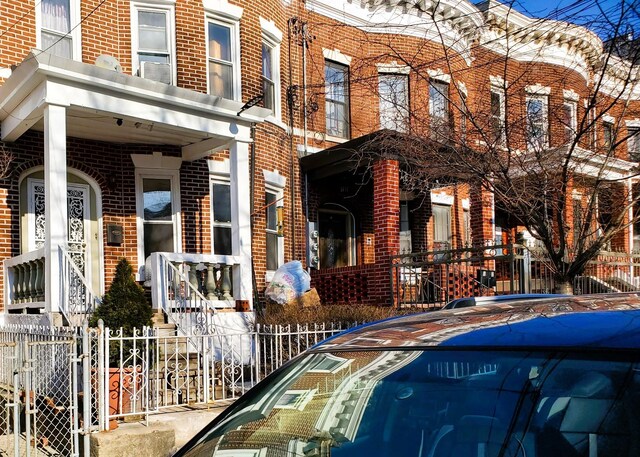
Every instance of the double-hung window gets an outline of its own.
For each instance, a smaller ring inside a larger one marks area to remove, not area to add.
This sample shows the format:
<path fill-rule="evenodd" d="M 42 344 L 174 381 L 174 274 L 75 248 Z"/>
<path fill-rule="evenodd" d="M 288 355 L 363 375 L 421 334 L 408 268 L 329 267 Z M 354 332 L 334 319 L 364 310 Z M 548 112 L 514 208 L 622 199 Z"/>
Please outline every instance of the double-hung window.
<path fill-rule="evenodd" d="M 232 221 L 231 198 L 231 189 L 229 181 L 217 180 L 212 180 L 211 185 L 212 217 L 213 235 L 213 253 L 220 255 L 232 255 Z"/>
<path fill-rule="evenodd" d="M 638 127 L 627 126 L 627 132 L 628 136 L 627 143 L 628 152 L 630 160 L 636 162 L 640 162 L 640 126 Z"/>
<path fill-rule="evenodd" d="M 531 95 L 526 97 L 526 140 L 527 148 L 531 150 L 541 150 L 548 147 L 548 95 Z"/>
<path fill-rule="evenodd" d="M 577 121 L 577 102 L 572 100 L 565 99 L 563 106 L 563 115 L 564 135 L 564 139 L 565 143 L 570 143 L 574 140 L 576 135 Z"/>
<path fill-rule="evenodd" d="M 39 29 L 37 46 L 43 51 L 62 57 L 71 59 L 75 58 L 80 59 L 79 0 L 41 0 L 37 11 L 36 20 Z"/>
<path fill-rule="evenodd" d="M 278 240 L 277 213 L 278 197 L 277 193 L 269 190 L 265 191 L 265 207 L 266 229 L 266 251 L 267 255 L 266 262 L 266 267 L 268 271 L 273 271 L 277 269 L 279 265 Z"/>
<path fill-rule="evenodd" d="M 350 134 L 349 123 L 349 89 L 348 66 L 326 60 L 325 63 L 325 89 L 326 133 L 329 135 L 342 138 L 348 138 Z"/>
<path fill-rule="evenodd" d="M 282 40 L 282 32 L 276 28 L 273 22 L 260 18 L 262 33 L 262 93 L 264 97 L 263 106 L 271 110 L 273 116 L 276 120 L 280 120 L 281 114 L 280 67 L 280 44 Z"/>
<path fill-rule="evenodd" d="M 490 91 L 491 127 L 490 125 L 491 133 L 491 142 L 495 145 L 503 145 L 505 141 L 505 135 L 504 131 L 505 127 L 505 97 L 503 88 L 492 87 Z"/>
<path fill-rule="evenodd" d="M 451 205 L 433 204 L 432 209 L 433 218 L 434 246 L 435 249 L 447 249 L 451 248 L 452 231 L 451 230 Z"/>
<path fill-rule="evenodd" d="M 226 24 L 210 20 L 208 23 L 208 54 L 209 76 L 209 90 L 210 94 L 229 99 L 235 99 L 235 76 L 234 33 L 234 28 Z"/>
<path fill-rule="evenodd" d="M 431 137 L 436 140 L 443 142 L 449 140 L 449 84 L 436 80 L 430 80 L 429 87 L 429 109 L 431 133 Z"/>
<path fill-rule="evenodd" d="M 175 60 L 174 9 L 172 5 L 161 5 L 137 4 L 133 3 L 131 12 L 132 34 L 133 68 L 134 74 L 144 78 L 172 85 L 175 81 Z"/>
<path fill-rule="evenodd" d="M 605 149 L 605 152 L 609 150 L 615 142 L 614 125 L 612 122 L 606 121 L 603 124 L 603 145 Z"/>
<path fill-rule="evenodd" d="M 407 74 L 379 73 L 379 80 L 380 116 L 380 128 L 406 132 L 409 121 L 409 80 Z"/>
<path fill-rule="evenodd" d="M 180 206 L 179 183 L 179 171 L 158 168 L 148 169 L 136 168 L 136 182 L 138 233 L 138 247 L 139 265 L 144 265 L 146 259 L 154 252 L 181 252 Z"/>

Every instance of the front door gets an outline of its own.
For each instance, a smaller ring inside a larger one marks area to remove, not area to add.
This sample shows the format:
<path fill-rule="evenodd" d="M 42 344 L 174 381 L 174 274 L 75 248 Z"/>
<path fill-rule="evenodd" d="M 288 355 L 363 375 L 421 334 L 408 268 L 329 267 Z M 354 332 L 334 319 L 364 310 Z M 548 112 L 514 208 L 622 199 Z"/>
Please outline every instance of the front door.
<path fill-rule="evenodd" d="M 86 249 L 89 238 L 89 186 L 77 183 L 67 183 L 68 215 L 68 235 L 67 246 L 68 252 L 78 268 L 89 282 L 91 268 L 86 267 L 90 264 L 90 249 Z M 29 234 L 29 250 L 35 250 L 44 246 L 45 238 L 45 204 L 44 181 L 39 179 L 29 179 L 29 213 L 32 218 Z"/>
<path fill-rule="evenodd" d="M 319 260 L 320 268 L 328 268 L 348 266 L 351 265 L 351 250 L 352 246 L 351 223 L 349 213 L 336 211 L 319 211 Z"/>

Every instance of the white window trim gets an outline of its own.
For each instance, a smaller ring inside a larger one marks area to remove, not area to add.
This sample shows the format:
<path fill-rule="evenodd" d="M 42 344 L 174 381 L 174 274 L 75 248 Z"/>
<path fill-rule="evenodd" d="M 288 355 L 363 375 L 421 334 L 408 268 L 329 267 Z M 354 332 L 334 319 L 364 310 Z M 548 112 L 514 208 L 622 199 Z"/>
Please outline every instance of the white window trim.
<path fill-rule="evenodd" d="M 527 92 L 530 94 L 526 96 L 525 102 L 527 105 L 530 100 L 539 100 L 543 101 L 543 121 L 544 129 L 543 148 L 549 148 L 549 98 L 548 94 L 536 92 L 537 93 L 531 93 Z M 525 104 L 525 112 L 527 125 L 526 128 L 529 129 L 529 121 L 528 117 L 529 115 L 528 108 Z M 529 149 L 529 141 L 528 132 L 527 130 L 526 145 L 527 149 Z"/>
<path fill-rule="evenodd" d="M 352 130 L 351 119 L 351 88 L 350 73 L 351 69 L 349 64 L 344 63 L 344 61 L 335 60 L 325 57 L 323 69 L 323 75 L 326 75 L 327 64 L 332 65 L 330 64 L 341 66 L 345 69 L 346 98 L 345 103 L 346 113 L 346 123 L 347 131 L 345 137 L 335 136 L 328 133 L 326 126 L 327 116 L 327 112 L 325 111 L 325 116 L 324 122 L 325 126 L 325 137 L 326 141 L 344 142 L 351 139 Z M 328 99 L 327 82 L 325 81 L 324 93 L 325 95 L 325 109 L 326 111 L 326 106 L 327 100 L 331 100 L 332 102 L 337 103 L 332 99 Z"/>
<path fill-rule="evenodd" d="M 175 21 L 175 0 L 155 0 L 146 2 L 132 2 L 130 9 L 130 22 L 131 42 L 132 64 L 132 75 L 140 75 L 140 62 L 138 56 L 139 43 L 138 34 L 138 12 L 141 10 L 152 10 L 168 12 L 169 19 L 168 24 L 169 57 L 171 68 L 171 84 L 176 86 L 177 78 L 176 40 L 175 35 L 176 28 Z"/>
<path fill-rule="evenodd" d="M 395 76 L 402 77 L 406 83 L 406 106 L 399 107 L 396 105 L 392 105 L 397 114 L 404 110 L 407 117 L 406 121 L 402 122 L 401 128 L 399 130 L 397 124 L 390 130 L 396 130 L 402 132 L 406 132 L 409 127 L 410 99 L 410 89 L 409 72 L 398 72 L 390 71 L 394 68 L 385 65 L 382 72 L 380 65 L 378 68 L 378 93 L 380 94 L 379 99 L 379 116 L 380 128 L 389 128 L 384 126 L 383 125 L 383 112 L 382 108 L 383 101 L 380 88 L 381 77 L 388 76 Z"/>
<path fill-rule="evenodd" d="M 533 85 L 529 85 L 525 87 L 525 92 L 530 95 L 535 96 L 549 96 L 551 92 L 551 88 L 547 86 L 544 86 L 537 84 Z"/>
<path fill-rule="evenodd" d="M 397 61 L 393 61 L 389 63 L 380 63 L 376 64 L 377 69 L 379 74 L 395 74 L 410 75 L 410 67 L 406 65 L 401 65 L 396 62 Z"/>
<path fill-rule="evenodd" d="M 437 82 L 442 83 L 449 85 L 451 84 L 451 75 L 445 73 L 440 69 L 436 69 L 438 70 L 427 70 L 427 72 L 429 76 L 429 78 Z"/>
<path fill-rule="evenodd" d="M 431 202 L 432 204 L 436 204 L 448 206 L 452 206 L 454 202 L 454 196 L 447 195 L 446 193 L 437 193 L 433 191 L 431 193 Z"/>
<path fill-rule="evenodd" d="M 492 82 L 490 89 L 490 93 L 494 93 L 498 94 L 499 98 L 500 108 L 500 138 L 499 145 L 501 146 L 505 145 L 506 141 L 506 98 L 504 86 L 494 85 Z M 491 114 L 492 118 L 493 116 L 492 112 Z"/>
<path fill-rule="evenodd" d="M 578 106 L 577 99 L 570 98 L 566 96 L 563 103 L 563 106 L 571 106 L 572 108 L 571 125 L 569 126 L 573 132 L 572 136 L 574 140 L 577 130 L 577 110 Z M 568 126 L 564 126 L 565 130 Z"/>
<path fill-rule="evenodd" d="M 214 217 L 214 208 L 212 196 L 213 196 L 213 184 L 229 185 L 230 189 L 230 197 L 231 195 L 231 182 L 230 175 L 216 174 L 210 174 L 209 183 L 210 212 L 209 212 L 211 231 L 211 255 L 223 256 L 226 254 L 216 254 L 214 247 L 214 231 L 215 227 L 223 227 L 231 229 L 231 255 L 235 255 L 237 251 L 234 240 L 233 233 L 234 229 L 233 216 L 234 212 L 233 208 L 234 202 L 232 197 L 230 202 L 232 219 L 229 223 L 216 223 Z"/>
<path fill-rule="evenodd" d="M 273 408 L 276 409 L 295 409 L 299 411 L 303 411 L 307 404 L 312 400 L 314 396 L 318 391 L 317 389 L 300 390 L 296 389 L 292 389 L 285 392 L 283 396 L 286 395 L 297 395 L 296 400 L 291 404 L 278 404 L 282 398 L 281 396 L 276 403 Z"/>
<path fill-rule="evenodd" d="M 272 72 L 273 76 L 272 80 L 274 85 L 274 109 L 272 115 L 268 116 L 266 120 L 276 123 L 281 123 L 282 117 L 282 101 L 280 71 L 280 65 L 281 43 L 283 35 L 281 31 L 276 27 L 274 22 L 260 17 L 260 22 L 262 34 L 262 42 L 272 49 Z"/>
<path fill-rule="evenodd" d="M 80 61 L 82 60 L 81 25 L 81 17 L 80 0 L 70 0 L 70 30 L 69 35 L 72 40 L 72 56 L 73 60 Z M 42 26 L 42 18 L 41 3 L 36 0 L 35 12 L 36 34 L 36 48 L 44 52 L 48 52 L 43 49 L 41 34 Z"/>
<path fill-rule="evenodd" d="M 174 228 L 174 250 L 177 254 L 182 252 L 181 200 L 180 191 L 180 174 L 179 170 L 164 169 L 158 168 L 135 168 L 136 215 L 137 235 L 138 267 L 138 272 L 142 271 L 145 264 L 144 251 L 144 201 L 142 189 L 143 178 L 158 179 L 164 179 L 169 178 L 171 182 L 172 208 L 173 208 L 172 221 Z M 144 276 L 138 276 L 137 279 L 144 279 Z"/>
<path fill-rule="evenodd" d="M 353 58 L 344 54 L 340 51 L 336 49 L 329 49 L 323 48 L 323 56 L 325 60 L 328 60 L 350 67 L 352 59 Z"/>
<path fill-rule="evenodd" d="M 263 170 L 263 174 L 265 182 L 265 193 L 270 192 L 276 194 L 276 201 L 282 202 L 284 197 L 284 189 L 286 185 L 286 178 L 278 172 L 278 170 L 271 171 Z M 277 240 L 278 260 L 277 258 L 278 267 L 284 264 L 284 237 L 278 237 Z M 266 270 L 265 280 L 269 282 L 272 280 L 276 270 Z M 266 258 L 265 263 L 266 265 Z"/>
<path fill-rule="evenodd" d="M 579 100 L 579 95 L 572 89 L 563 89 L 563 98 L 570 101 L 574 102 L 578 102 Z"/>
<path fill-rule="evenodd" d="M 226 27 L 230 29 L 231 51 L 231 62 L 233 66 L 233 100 L 240 101 L 242 92 L 240 62 L 240 42 L 239 19 L 236 14 L 231 14 L 212 9 L 205 9 L 205 38 L 206 58 L 207 92 L 210 93 L 210 77 L 209 64 L 210 60 L 209 49 L 209 30 L 208 23 L 214 23 Z"/>

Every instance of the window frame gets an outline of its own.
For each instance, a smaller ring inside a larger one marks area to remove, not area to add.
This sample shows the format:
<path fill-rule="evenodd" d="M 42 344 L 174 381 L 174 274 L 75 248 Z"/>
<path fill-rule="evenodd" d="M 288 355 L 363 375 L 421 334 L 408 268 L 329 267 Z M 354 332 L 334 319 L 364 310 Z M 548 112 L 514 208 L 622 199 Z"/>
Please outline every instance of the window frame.
<path fill-rule="evenodd" d="M 145 218 L 144 217 L 144 194 L 143 179 L 170 179 L 172 215 L 174 253 L 182 253 L 181 201 L 180 188 L 180 170 L 162 169 L 135 168 L 136 215 L 138 258 L 138 263 L 139 269 L 145 265 L 146 260 L 145 256 L 144 235 Z"/>
<path fill-rule="evenodd" d="M 280 67 L 281 67 L 281 44 L 283 36 L 282 32 L 276 27 L 274 23 L 261 17 L 260 18 L 262 42 L 262 46 L 267 46 L 271 52 L 271 67 L 272 77 L 274 106 L 272 110 L 272 114 L 265 120 L 279 123 L 282 119 L 282 99 Z M 265 78 L 263 71 L 261 75 L 263 83 Z"/>
<path fill-rule="evenodd" d="M 549 107 L 549 94 L 533 93 L 531 94 L 527 94 L 525 101 L 525 116 L 526 122 L 525 126 L 526 132 L 526 148 L 530 151 L 538 147 L 546 150 L 549 146 L 549 117 L 548 113 Z M 532 137 L 532 128 L 534 125 L 530 116 L 529 108 L 529 104 L 536 101 L 541 102 L 541 115 L 539 124 L 541 125 L 542 136 L 540 144 L 533 144 L 533 141 L 538 141 Z"/>
<path fill-rule="evenodd" d="M 233 232 L 233 201 L 230 176 L 210 175 L 209 184 L 210 210 L 211 236 L 211 251 L 212 255 L 217 255 L 221 256 L 230 255 L 234 255 L 235 251 Z M 225 185 L 229 187 L 229 194 L 230 198 L 229 202 L 230 208 L 230 214 L 231 220 L 228 222 L 219 222 L 215 221 L 215 210 L 213 196 L 213 186 L 216 184 L 221 185 Z M 230 231 L 230 240 L 231 244 L 230 249 L 230 253 L 215 253 L 215 227 L 228 228 Z"/>
<path fill-rule="evenodd" d="M 635 162 L 640 162 L 640 125 L 627 125 L 627 149 L 629 160 Z"/>
<path fill-rule="evenodd" d="M 210 67 L 211 63 L 220 63 L 231 66 L 231 72 L 233 79 L 231 85 L 233 93 L 231 100 L 240 101 L 241 95 L 240 47 L 239 20 L 231 19 L 215 12 L 207 12 L 205 16 L 205 44 L 207 68 L 206 66 L 207 93 L 211 95 L 217 95 L 212 93 L 211 86 Z M 211 23 L 229 29 L 230 45 L 231 61 L 226 61 L 211 57 L 209 50 L 209 24 Z"/>
<path fill-rule="evenodd" d="M 131 4 L 130 17 L 132 65 L 132 74 L 141 77 L 141 70 L 139 34 L 139 21 L 138 16 L 140 11 L 158 12 L 162 12 L 166 14 L 167 38 L 169 63 L 171 67 L 171 85 L 176 85 L 177 80 L 176 39 L 175 8 L 175 2 L 170 0 L 168 1 L 132 2 Z M 143 55 L 146 52 L 142 51 Z"/>
<path fill-rule="evenodd" d="M 500 111 L 498 115 L 496 116 L 493 111 L 493 98 L 491 98 L 490 110 L 491 122 L 491 128 L 492 142 L 499 146 L 504 146 L 506 142 L 506 100 L 504 88 L 492 85 L 490 89 L 490 98 L 495 94 L 498 98 L 498 106 Z"/>
<path fill-rule="evenodd" d="M 400 132 L 407 132 L 410 125 L 410 82 L 408 73 L 387 71 L 382 71 L 378 70 L 379 117 L 380 128 L 385 129 L 394 130 Z M 387 78 L 392 78 L 396 80 L 402 80 L 404 83 L 404 105 L 396 104 L 398 91 L 393 90 L 389 91 L 389 94 L 393 100 L 385 100 L 382 95 L 382 82 Z M 386 116 L 386 122 L 394 123 L 393 127 L 385 123 L 383 113 L 383 103 L 389 102 L 389 106 L 384 111 L 394 111 L 391 115 Z"/>
<path fill-rule="evenodd" d="M 448 139 L 451 127 L 450 110 L 450 83 L 440 79 L 431 77 L 429 80 L 429 121 L 431 137 L 438 139 L 445 133 L 445 139 Z M 444 104 L 443 115 L 436 115 L 435 100 L 434 94 L 438 94 L 438 97 L 442 97 Z M 444 132 L 440 130 L 443 125 L 444 127 Z M 439 88 L 447 89 L 445 90 L 440 90 Z"/>
<path fill-rule="evenodd" d="M 54 30 L 43 29 L 42 22 L 43 22 L 42 3 L 36 1 L 35 15 L 36 48 L 44 52 L 50 52 L 42 49 L 43 45 L 42 34 L 43 30 L 51 32 L 54 35 L 59 35 L 60 37 L 69 36 L 71 39 L 72 60 L 82 61 L 82 44 L 81 40 L 82 34 L 81 25 L 81 13 L 80 0 L 69 0 L 70 18 L 69 16 L 70 30 L 68 33 L 64 34 L 58 31 Z"/>
<path fill-rule="evenodd" d="M 268 226 L 268 219 L 267 214 L 268 208 L 265 208 L 265 252 L 266 250 L 265 261 L 266 274 L 267 282 L 271 280 L 275 272 L 284 262 L 284 238 L 281 236 L 277 236 L 277 211 L 276 214 L 276 228 L 271 230 Z M 276 235 L 276 269 L 268 269 L 268 262 L 269 250 L 267 249 L 268 239 L 267 234 Z M 270 185 L 265 185 L 265 200 L 267 194 L 273 195 L 275 202 L 273 206 L 277 208 L 279 206 L 279 202 L 282 203 L 284 198 L 284 194 L 283 189 Z"/>
<path fill-rule="evenodd" d="M 604 120 L 602 125 L 603 129 L 603 146 L 605 150 L 609 150 L 616 141 L 616 137 L 614 129 L 614 123 L 610 120 Z"/>
<path fill-rule="evenodd" d="M 351 131 L 350 118 L 350 66 L 336 61 L 325 58 L 324 65 L 325 89 L 325 127 L 326 135 L 341 139 L 350 139 Z M 344 77 L 342 82 L 336 84 L 342 84 L 344 89 L 344 102 L 333 99 L 329 97 L 330 92 L 330 88 L 333 84 L 327 81 L 327 68 L 340 69 Z M 329 123 L 330 119 L 329 114 L 329 105 L 343 105 L 345 118 L 342 120 L 337 120 L 338 123 L 344 122 L 344 132 L 334 130 L 330 130 Z"/>
<path fill-rule="evenodd" d="M 568 107 L 571 115 L 568 124 L 565 119 L 563 119 L 564 129 L 564 138 L 565 144 L 575 141 L 577 126 L 577 112 L 578 104 L 576 100 L 566 99 L 563 102 L 563 114 L 565 114 Z"/>
<path fill-rule="evenodd" d="M 453 233 L 453 220 L 453 210 L 452 205 L 448 204 L 432 202 L 431 209 L 432 217 L 433 235 L 433 239 L 434 249 L 439 250 L 443 250 L 452 249 Z M 434 208 L 441 208 L 448 213 L 448 239 L 445 241 L 436 239 L 436 211 L 434 211 Z M 447 246 L 442 246 L 446 243 Z"/>

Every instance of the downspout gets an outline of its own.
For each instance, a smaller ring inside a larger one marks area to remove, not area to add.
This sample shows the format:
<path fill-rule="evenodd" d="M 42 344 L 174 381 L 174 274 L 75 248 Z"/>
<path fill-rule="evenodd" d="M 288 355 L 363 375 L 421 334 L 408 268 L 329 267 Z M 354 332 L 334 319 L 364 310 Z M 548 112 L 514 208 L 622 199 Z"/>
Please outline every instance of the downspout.
<path fill-rule="evenodd" d="M 250 151 L 250 223 L 251 243 L 253 244 L 254 236 L 254 217 L 255 195 L 255 181 L 256 159 L 256 124 L 251 122 L 250 131 L 250 139 L 251 137 Z M 251 266 L 252 284 L 253 292 L 254 310 L 261 312 L 259 308 L 259 297 L 257 289 L 257 283 L 255 269 L 255 265 L 253 253 L 253 245 L 252 247 Z"/>

